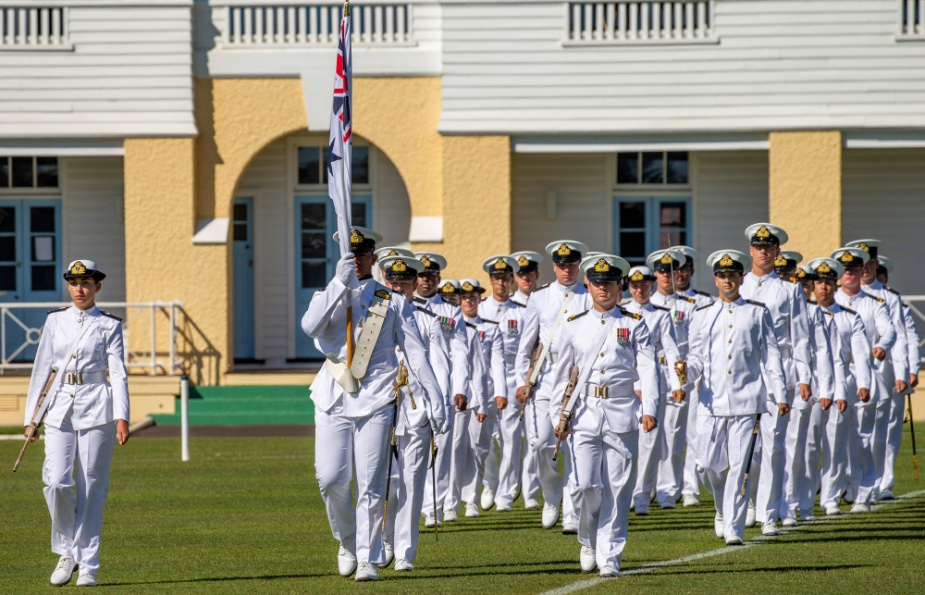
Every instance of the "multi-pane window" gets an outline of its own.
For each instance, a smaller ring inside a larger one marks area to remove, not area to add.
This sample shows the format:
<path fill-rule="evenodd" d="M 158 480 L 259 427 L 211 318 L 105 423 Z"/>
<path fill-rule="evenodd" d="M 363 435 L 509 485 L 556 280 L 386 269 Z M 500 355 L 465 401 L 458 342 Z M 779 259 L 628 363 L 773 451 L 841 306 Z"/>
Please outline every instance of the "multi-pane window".
<path fill-rule="evenodd" d="M 617 185 L 689 185 L 689 161 L 687 152 L 622 152 L 617 154 Z"/>
<path fill-rule="evenodd" d="M 327 184 L 328 178 L 328 147 L 306 147 L 298 147 L 297 154 L 297 185 L 310 185 Z M 365 146 L 352 146 L 352 184 L 369 184 L 369 148 Z"/>
<path fill-rule="evenodd" d="M 59 174 L 58 159 L 54 157 L 18 157 L 0 156 L 0 189 L 5 188 L 59 188 Z"/>
<path fill-rule="evenodd" d="M 615 246 L 617 253 L 633 265 L 644 264 L 647 255 L 657 250 L 680 244 L 689 245 L 689 239 L 691 218 L 690 209 L 690 199 L 685 197 L 653 197 L 616 197 L 614 210 Z"/>

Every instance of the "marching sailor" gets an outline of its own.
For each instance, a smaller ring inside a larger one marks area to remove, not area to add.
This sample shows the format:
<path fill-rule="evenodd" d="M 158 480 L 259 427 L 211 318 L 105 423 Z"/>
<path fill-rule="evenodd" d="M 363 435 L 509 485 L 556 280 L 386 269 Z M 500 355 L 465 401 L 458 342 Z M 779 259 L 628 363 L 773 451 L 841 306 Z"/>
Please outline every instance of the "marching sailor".
<path fill-rule="evenodd" d="M 50 580 L 51 586 L 63 586 L 70 582 L 75 571 L 79 571 L 77 586 L 96 586 L 103 515 L 110 484 L 110 466 L 115 443 L 124 444 L 129 440 L 129 401 L 121 319 L 98 309 L 94 302 L 106 276 L 91 260 L 75 260 L 69 264 L 63 276 L 73 305 L 49 311 L 40 339 L 27 395 L 25 424 L 27 433 L 47 379 L 53 370 L 57 373 L 43 403 L 45 410 L 45 458 L 42 475 L 46 504 L 52 520 L 51 545 L 60 558 Z"/>
<path fill-rule="evenodd" d="M 832 319 L 828 327 L 833 357 L 835 384 L 833 398 L 824 397 L 818 407 L 814 407 L 811 428 L 820 428 L 821 442 L 820 504 L 828 517 L 840 514 L 839 502 L 848 482 L 847 473 L 849 458 L 858 461 L 861 439 L 858 422 L 863 416 L 857 411 L 870 400 L 871 372 L 871 346 L 865 333 L 864 323 L 856 311 L 841 307 L 835 300 L 838 280 L 845 270 L 841 263 L 831 258 L 817 258 L 808 263 L 814 278 L 814 294 L 818 306 Z M 809 503 L 804 502 L 803 507 L 811 507 L 817 491 L 813 485 L 809 494 L 803 494 Z M 820 458 L 818 454 L 807 461 L 810 469 L 814 469 Z M 873 468 L 867 452 L 867 469 Z M 853 493 L 858 493 L 856 484 Z"/>
<path fill-rule="evenodd" d="M 789 410 L 782 360 L 769 311 L 762 303 L 744 299 L 739 293 L 744 272 L 751 268 L 751 258 L 731 249 L 712 253 L 706 262 L 713 269 L 720 298 L 699 311 L 690 331 L 690 349 L 687 362 L 690 379 L 700 379 L 699 395 L 698 440 L 695 449 L 698 464 L 702 467 L 714 497 L 716 510 L 714 529 L 717 537 L 725 539 L 726 545 L 741 545 L 746 519 L 748 491 L 745 482 L 748 466 L 751 462 L 749 450 L 757 437 L 757 418 L 767 417 L 767 400 L 771 399 L 778 414 L 783 417 Z"/>
<path fill-rule="evenodd" d="M 694 289 L 691 284 L 692 278 L 695 271 L 695 261 L 699 259 L 699 255 L 693 248 L 683 245 L 669 247 L 670 251 L 684 254 L 685 260 L 675 272 L 675 289 L 678 294 L 684 296 L 694 299 L 697 307 L 708 305 L 714 301 L 712 295 L 706 292 Z"/>
<path fill-rule="evenodd" d="M 511 297 L 512 301 L 525 308 L 531 295 L 538 288 L 539 270 L 538 265 L 544 262 L 543 256 L 536 252 L 530 251 L 518 251 L 509 256 L 516 261 L 517 265 L 514 275 L 514 280 L 517 286 L 517 290 Z"/>
<path fill-rule="evenodd" d="M 649 328 L 641 315 L 627 311 L 618 305 L 621 295 L 620 277 L 631 267 L 623 258 L 613 255 L 585 257 L 580 265 L 589 282 L 588 290 L 593 301 L 590 309 L 569 316 L 561 331 L 557 363 L 554 370 L 555 385 L 548 411 L 558 420 L 556 435 L 570 444 L 567 454 L 571 459 L 569 484 L 579 517 L 578 530 L 580 568 L 587 573 L 597 567 L 601 577 L 617 577 L 627 539 L 628 517 L 634 488 L 640 421 L 644 432 L 650 432 L 657 427 L 659 380 Z M 568 402 L 564 398 L 573 368 L 577 367 L 576 384 Z"/>
<path fill-rule="evenodd" d="M 443 420 L 450 416 L 451 406 L 447 397 L 450 372 L 444 335 L 436 316 L 422 307 L 416 307 L 412 302 L 418 274 L 425 266 L 408 251 L 398 248 L 377 250 L 386 255 L 376 262 L 386 285 L 411 303 L 415 321 L 419 329 L 427 356 L 439 386 L 426 389 L 405 353 L 398 346 L 396 350 L 399 361 L 407 372 L 407 389 L 400 394 L 395 430 L 397 444 L 394 450 L 397 455 L 393 463 L 393 471 L 388 499 L 393 504 L 389 507 L 386 529 L 386 566 L 394 556 L 396 571 L 412 571 L 419 538 L 419 519 L 426 494 L 425 487 L 433 433 L 429 420 L 431 410 L 443 408 Z M 429 401 L 433 396 L 441 400 L 436 403 Z"/>
<path fill-rule="evenodd" d="M 791 250 L 781 250 L 779 254 L 774 261 L 774 271 L 780 279 L 792 282 L 797 282 L 797 270 L 799 263 L 803 261 L 803 256 L 798 252 Z"/>
<path fill-rule="evenodd" d="M 806 300 L 801 286 L 781 280 L 773 270 L 774 262 L 780 254 L 780 248 L 788 239 L 786 231 L 769 223 L 756 223 L 745 229 L 745 235 L 750 244 L 751 270 L 743 278 L 740 290 L 742 297 L 763 303 L 769 309 L 783 364 L 786 384 L 788 389 L 787 404 L 791 405 L 798 389 L 800 400 L 807 401 L 812 395 L 811 385 L 812 363 Z M 788 419 L 769 394 L 766 415 L 761 416 L 760 464 L 755 499 L 757 521 L 762 522 L 762 533 L 766 535 L 778 534 L 777 523 L 783 500 L 783 483 L 786 459 L 786 438 Z"/>
<path fill-rule="evenodd" d="M 661 427 L 669 394 L 672 401 L 678 402 L 683 396 L 681 392 L 682 387 L 677 372 L 680 356 L 675 336 L 675 326 L 671 319 L 671 312 L 667 307 L 653 305 L 650 301 L 655 277 L 649 267 L 637 266 L 630 269 L 625 279 L 628 284 L 631 299 L 622 306 L 627 312 L 640 315 L 648 328 L 651 342 L 656 354 L 659 380 L 658 393 L 659 402 L 657 419 L 659 426 L 653 430 L 639 434 L 637 476 L 633 497 L 636 516 L 648 516 L 651 499 L 655 496 L 662 508 L 674 508 L 678 492 L 665 493 L 656 491 L 656 479 L 659 461 L 664 457 L 663 452 L 667 447 L 665 435 Z"/>
<path fill-rule="evenodd" d="M 690 447 L 696 435 L 696 390 L 689 390 L 690 394 L 679 400 L 668 395 L 658 432 L 664 437 L 664 447 L 659 455 L 656 490 L 660 506 L 673 509 L 681 493 L 684 506 L 699 506 L 699 490 L 702 479 L 696 468 L 695 458 Z M 652 305 L 668 308 L 674 328 L 679 360 L 685 360 L 688 349 L 688 332 L 697 308 L 712 303 L 712 299 L 701 292 L 694 292 L 690 287 L 690 278 L 696 253 L 690 248 L 682 246 L 654 252 L 647 257 L 647 265 L 655 271 L 656 289 L 651 298 Z M 686 279 L 687 292 L 681 293 L 679 280 Z M 689 446 L 687 460 L 683 459 L 685 443 Z"/>
<path fill-rule="evenodd" d="M 477 315 L 484 321 L 495 321 L 503 344 L 503 385 L 494 387 L 498 409 L 497 432 L 500 463 L 491 451 L 486 461 L 484 485 L 481 498 L 481 507 L 486 510 L 495 505 L 498 512 L 508 512 L 519 493 L 523 454 L 522 443 L 523 433 L 520 418 L 521 407 L 514 398 L 516 378 L 514 366 L 525 308 L 512 300 L 510 294 L 514 273 L 518 266 L 517 261 L 506 255 L 495 255 L 483 262 L 483 270 L 490 275 L 491 295 L 480 302 Z"/>
<path fill-rule="evenodd" d="M 588 247 L 583 243 L 571 240 L 558 240 L 547 245 L 546 250 L 552 259 L 556 281 L 535 291 L 528 302 L 524 319 L 522 335 L 516 359 L 517 388 L 516 399 L 524 404 L 526 383 L 535 383 L 532 398 L 527 402 L 525 418 L 528 440 L 532 443 L 545 502 L 542 515 L 543 528 L 553 528 L 559 517 L 559 505 L 563 504 L 563 532 L 577 532 L 578 521 L 574 514 L 570 494 L 563 493 L 563 480 L 552 457 L 555 445 L 554 426 L 557 413 L 548 409 L 553 389 L 552 371 L 558 358 L 561 341 L 559 332 L 567 317 L 589 309 L 588 291 L 580 281 L 579 265 L 582 254 L 588 253 Z M 533 351 L 537 345 L 539 350 L 532 376 L 529 376 Z M 570 461 L 566 456 L 566 477 L 570 472 Z"/>
<path fill-rule="evenodd" d="M 887 287 L 877 279 L 876 271 L 879 265 L 878 253 L 881 242 L 873 238 L 848 242 L 847 247 L 856 247 L 869 253 L 870 259 L 865 263 L 861 281 L 864 293 L 882 299 L 896 332 L 896 342 L 889 352 L 889 361 L 874 369 L 884 391 L 883 397 L 878 399 L 874 435 L 874 454 L 877 473 L 877 487 L 874 498 L 889 500 L 893 498 L 892 490 L 895 483 L 895 461 L 901 441 L 905 406 L 905 392 L 908 387 L 909 370 L 906 326 L 901 295 L 896 290 Z"/>
<path fill-rule="evenodd" d="M 447 424 L 440 394 L 436 379 L 410 305 L 406 299 L 374 281 L 371 272 L 375 260 L 374 249 L 381 236 L 371 230 L 357 226 L 352 229 L 350 241 L 352 252 L 338 260 L 335 276 L 324 290 L 315 293 L 301 321 L 302 329 L 326 355 L 326 362 L 311 385 L 311 397 L 315 406 L 316 442 L 327 447 L 316 449 L 315 469 L 333 535 L 340 543 L 338 563 L 340 575 L 347 577 L 356 572 L 356 581 L 378 580 L 378 566 L 386 561 L 381 528 L 385 503 L 390 432 L 394 419 L 394 387 L 398 369 L 396 346 L 402 350 L 427 393 L 427 402 L 434 405 L 429 414 L 434 433 L 446 433 Z M 357 352 L 349 358 L 347 340 L 347 308 L 352 308 L 354 323 L 351 329 Z M 353 499 L 350 486 L 355 475 L 357 499 Z"/>
<path fill-rule="evenodd" d="M 917 387 L 919 382 L 918 377 L 921 361 L 921 356 L 919 350 L 919 336 L 915 325 L 915 321 L 910 307 L 908 303 L 903 302 L 903 315 L 906 329 L 908 358 L 909 364 L 909 378 L 907 392 L 909 392 Z M 880 264 L 877 269 L 877 277 L 880 282 L 885 285 L 889 285 L 889 276 L 894 266 L 891 259 L 881 254 L 878 254 L 878 260 Z"/>
<path fill-rule="evenodd" d="M 884 369 L 889 366 L 888 353 L 896 344 L 896 331 L 883 299 L 867 293 L 862 287 L 863 268 L 870 258 L 869 252 L 859 248 L 844 247 L 832 252 L 831 257 L 844 267 L 839 290 L 835 293 L 835 300 L 841 307 L 856 311 L 863 322 L 868 341 L 872 347 L 872 371 L 869 402 L 857 406 L 857 434 L 860 439 L 857 448 L 857 460 L 853 457 L 849 458 L 851 478 L 845 499 L 853 499 L 852 512 L 868 512 L 870 504 L 876 499 L 877 479 L 877 465 L 874 446 L 876 418 L 878 401 L 890 399 L 885 379 L 891 375 Z"/>

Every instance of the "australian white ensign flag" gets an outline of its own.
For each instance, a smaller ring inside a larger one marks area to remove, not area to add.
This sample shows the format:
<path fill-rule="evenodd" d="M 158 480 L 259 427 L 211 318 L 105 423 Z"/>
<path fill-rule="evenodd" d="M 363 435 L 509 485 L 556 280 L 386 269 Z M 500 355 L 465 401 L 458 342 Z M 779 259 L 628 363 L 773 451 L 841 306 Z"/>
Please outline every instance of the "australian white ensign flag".
<path fill-rule="evenodd" d="M 351 117 L 352 59 L 351 50 L 351 28 L 349 3 L 345 3 L 341 24 L 335 74 L 332 117 L 328 153 L 328 188 L 330 197 L 333 201 L 337 218 L 337 227 L 341 256 L 350 252 L 351 218 L 351 166 L 352 150 Z"/>

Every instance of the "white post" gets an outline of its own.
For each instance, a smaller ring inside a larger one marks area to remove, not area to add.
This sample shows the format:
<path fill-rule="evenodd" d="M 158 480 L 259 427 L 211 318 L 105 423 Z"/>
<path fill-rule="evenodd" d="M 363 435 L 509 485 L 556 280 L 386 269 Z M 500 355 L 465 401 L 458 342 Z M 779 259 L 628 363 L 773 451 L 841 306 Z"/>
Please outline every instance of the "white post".
<path fill-rule="evenodd" d="M 181 375 L 181 461 L 185 462 L 189 461 L 189 418 L 188 411 L 189 389 L 189 381 L 187 375 Z"/>

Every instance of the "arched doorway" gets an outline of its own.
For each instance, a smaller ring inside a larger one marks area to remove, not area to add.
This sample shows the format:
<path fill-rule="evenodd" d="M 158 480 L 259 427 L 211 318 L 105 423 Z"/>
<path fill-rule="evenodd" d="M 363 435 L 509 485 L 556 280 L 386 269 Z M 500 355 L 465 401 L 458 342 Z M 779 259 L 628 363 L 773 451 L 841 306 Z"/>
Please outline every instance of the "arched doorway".
<path fill-rule="evenodd" d="M 331 237 L 336 227 L 333 205 L 327 194 L 325 157 L 328 138 L 326 134 L 294 134 L 274 141 L 257 154 L 242 175 L 236 188 L 233 229 L 233 329 L 235 368 L 240 369 L 251 367 L 274 369 L 320 360 L 324 357 L 300 328 L 300 320 L 314 292 L 322 288 L 333 275 L 338 249 Z M 411 210 L 406 187 L 393 163 L 379 148 L 354 135 L 353 164 L 353 214 L 355 224 L 374 228 L 383 235 L 385 244 L 408 244 Z"/>

